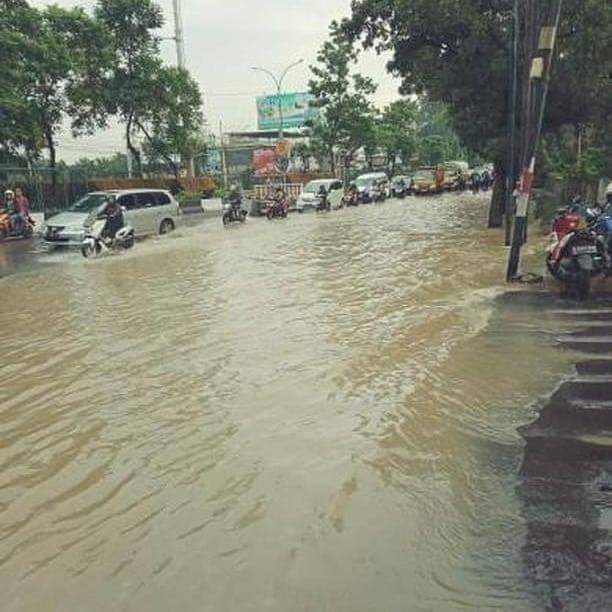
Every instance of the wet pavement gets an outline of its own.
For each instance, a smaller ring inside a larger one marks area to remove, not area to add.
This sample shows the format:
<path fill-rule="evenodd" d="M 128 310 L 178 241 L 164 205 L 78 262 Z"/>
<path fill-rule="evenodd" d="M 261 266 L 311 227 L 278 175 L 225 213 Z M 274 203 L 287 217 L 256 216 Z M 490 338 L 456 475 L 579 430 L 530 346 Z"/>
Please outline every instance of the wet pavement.
<path fill-rule="evenodd" d="M 436 198 L 410 198 L 330 214 L 294 215 L 284 222 L 251 219 L 245 225 L 223 229 L 218 220 L 140 242 L 131 252 L 87 262 L 78 253 L 3 250 L 2 363 L 0 367 L 0 583 L 4 610 L 538 610 L 605 606 L 608 530 L 605 456 L 591 456 L 563 471 L 548 460 L 545 436 L 528 433 L 541 410 L 558 388 L 558 404 L 572 412 L 574 399 L 605 407 L 607 305 L 579 308 L 538 288 L 509 289 L 503 282 L 506 251 L 500 233 L 486 230 L 487 198 L 451 194 Z M 601 448 L 600 413 L 593 409 L 575 442 Z M 549 440 L 569 439 L 565 422 L 543 410 Z M 553 461 L 569 446 L 551 441 Z M 526 252 L 526 262 L 540 262 L 536 247 Z M 561 472 L 566 492 L 554 477 Z"/>
<path fill-rule="evenodd" d="M 574 328 L 557 339 L 559 350 L 570 351 L 576 360 L 575 371 L 564 381 L 543 406 L 536 421 L 521 431 L 527 442 L 521 474 L 522 478 L 519 493 L 525 504 L 525 516 L 528 528 L 525 552 L 527 574 L 550 598 L 549 607 L 554 610 L 610 610 L 612 587 L 612 302 L 601 301 L 585 305 L 567 305 L 556 313 Z"/>

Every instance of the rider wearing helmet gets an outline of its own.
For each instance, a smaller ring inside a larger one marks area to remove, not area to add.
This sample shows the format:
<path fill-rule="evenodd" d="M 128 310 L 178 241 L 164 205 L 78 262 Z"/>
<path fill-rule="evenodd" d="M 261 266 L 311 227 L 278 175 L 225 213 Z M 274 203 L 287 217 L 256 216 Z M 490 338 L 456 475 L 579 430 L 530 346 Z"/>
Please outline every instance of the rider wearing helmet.
<path fill-rule="evenodd" d="M 15 194 L 12 190 L 8 189 L 4 192 L 4 206 L 9 217 L 12 230 L 16 233 L 18 233 L 22 226 L 22 218 L 18 211 L 15 199 Z"/>
<path fill-rule="evenodd" d="M 102 214 L 106 217 L 107 221 L 104 233 L 109 239 L 114 239 L 118 231 L 122 229 L 125 225 L 125 221 L 122 207 L 121 207 L 116 199 L 111 199 L 105 207 Z"/>

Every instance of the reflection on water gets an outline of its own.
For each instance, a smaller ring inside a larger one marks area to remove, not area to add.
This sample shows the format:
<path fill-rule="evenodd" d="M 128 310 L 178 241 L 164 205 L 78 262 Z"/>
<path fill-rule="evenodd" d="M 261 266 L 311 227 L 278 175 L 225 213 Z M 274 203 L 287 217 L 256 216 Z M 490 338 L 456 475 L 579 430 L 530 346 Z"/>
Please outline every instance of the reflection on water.
<path fill-rule="evenodd" d="M 533 420 L 535 405 L 569 369 L 572 356 L 553 347 L 560 322 L 551 300 L 538 293 L 505 294 L 501 283 L 505 254 L 498 235 L 482 229 L 486 217 L 485 200 L 447 196 L 435 199 L 415 199 L 269 223 L 253 220 L 241 228 L 189 228 L 164 240 L 149 240 L 125 255 L 91 262 L 49 255 L 43 266 L 3 279 L 0 450 L 0 581 L 5 609 L 272 610 L 361 610 L 539 608 L 540 594 L 525 577 L 521 551 L 527 530 L 516 488 L 523 444 L 516 428 Z"/>

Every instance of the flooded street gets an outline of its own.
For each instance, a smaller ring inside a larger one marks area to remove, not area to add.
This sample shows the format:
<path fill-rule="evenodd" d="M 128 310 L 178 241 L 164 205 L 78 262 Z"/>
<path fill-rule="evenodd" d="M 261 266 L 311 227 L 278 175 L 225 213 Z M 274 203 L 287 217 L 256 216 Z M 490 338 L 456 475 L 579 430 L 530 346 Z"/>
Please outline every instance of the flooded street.
<path fill-rule="evenodd" d="M 286 221 L 251 220 L 244 226 L 223 230 L 219 221 L 139 244 L 129 253 L 89 262 L 74 254 L 40 253 L 36 262 L 2 278 L 0 397 L 0 576 L 4 610 L 100 610 L 321 611 L 506 609 L 540 610 L 548 603 L 546 586 L 529 580 L 524 551 L 531 512 L 518 491 L 524 443 L 517 429 L 533 421 L 539 405 L 571 370 L 574 355 L 555 346 L 555 339 L 569 324 L 549 294 L 527 288 L 511 291 L 503 284 L 506 253 L 499 233 L 485 230 L 487 200 L 465 194 L 391 202 L 321 215 L 293 215 Z"/>

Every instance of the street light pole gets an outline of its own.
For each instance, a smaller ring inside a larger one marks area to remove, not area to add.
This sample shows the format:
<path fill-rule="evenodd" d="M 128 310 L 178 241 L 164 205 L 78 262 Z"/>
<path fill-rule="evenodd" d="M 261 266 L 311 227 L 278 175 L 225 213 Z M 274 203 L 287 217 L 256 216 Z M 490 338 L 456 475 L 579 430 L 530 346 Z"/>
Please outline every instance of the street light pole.
<path fill-rule="evenodd" d="M 282 140 L 284 135 L 284 120 L 282 108 L 282 88 L 283 82 L 289 71 L 293 68 L 303 63 L 303 58 L 286 67 L 279 77 L 278 77 L 268 69 L 260 67 L 252 67 L 251 70 L 262 72 L 270 76 L 276 86 L 278 110 L 279 112 L 279 125 L 278 136 L 279 140 Z"/>

